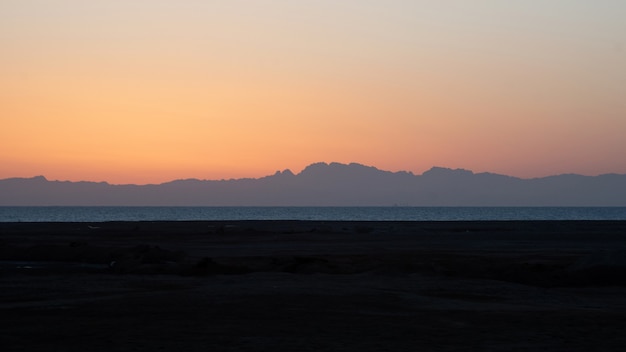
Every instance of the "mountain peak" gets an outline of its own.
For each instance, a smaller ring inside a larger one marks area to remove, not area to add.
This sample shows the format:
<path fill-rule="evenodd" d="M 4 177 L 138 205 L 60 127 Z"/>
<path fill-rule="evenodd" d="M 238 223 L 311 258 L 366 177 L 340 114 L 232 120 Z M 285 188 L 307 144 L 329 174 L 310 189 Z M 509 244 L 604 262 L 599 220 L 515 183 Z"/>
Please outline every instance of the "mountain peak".
<path fill-rule="evenodd" d="M 440 167 L 435 166 L 430 169 L 422 174 L 424 176 L 436 176 L 455 175 L 459 175 L 457 176 L 464 175 L 468 176 L 470 175 L 474 175 L 474 173 L 470 170 L 463 169 L 459 168 L 455 169 Z"/>
<path fill-rule="evenodd" d="M 328 163 L 322 162 L 318 162 L 309 165 L 299 174 L 305 176 L 319 176 L 331 174 L 347 174 L 365 172 L 385 172 L 374 167 L 365 165 L 357 163 L 352 163 L 346 164 L 335 162 Z"/>
<path fill-rule="evenodd" d="M 31 178 L 31 180 L 36 181 L 42 182 L 46 182 L 48 181 L 46 177 L 42 175 L 38 175 L 40 176 L 35 176 Z"/>
<path fill-rule="evenodd" d="M 313 172 L 318 170 L 322 170 L 327 168 L 330 165 L 325 162 L 316 162 L 318 163 L 313 163 L 306 166 L 301 172 L 301 174 Z"/>
<path fill-rule="evenodd" d="M 294 176 L 293 172 L 289 169 L 286 169 L 281 172 L 280 170 L 277 170 L 273 176 Z"/>

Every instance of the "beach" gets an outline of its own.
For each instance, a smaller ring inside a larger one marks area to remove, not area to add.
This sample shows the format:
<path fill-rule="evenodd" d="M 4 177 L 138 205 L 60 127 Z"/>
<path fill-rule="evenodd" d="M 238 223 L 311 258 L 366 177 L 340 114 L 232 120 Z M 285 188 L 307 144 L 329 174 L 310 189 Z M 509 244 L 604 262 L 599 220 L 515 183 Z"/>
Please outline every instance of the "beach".
<path fill-rule="evenodd" d="M 621 351 L 626 349 L 626 221 L 442 221 L 438 222 L 364 221 L 207 221 L 64 223 L 0 223 L 0 342 L 3 351 L 379 351 L 429 351 L 480 350 L 507 351 Z"/>

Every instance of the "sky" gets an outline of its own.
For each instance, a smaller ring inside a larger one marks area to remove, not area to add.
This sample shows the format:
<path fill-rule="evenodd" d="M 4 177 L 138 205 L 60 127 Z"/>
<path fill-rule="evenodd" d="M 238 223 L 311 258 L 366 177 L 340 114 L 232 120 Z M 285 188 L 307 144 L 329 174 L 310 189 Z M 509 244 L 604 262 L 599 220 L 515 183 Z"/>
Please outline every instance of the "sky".
<path fill-rule="evenodd" d="M 626 0 L 421 1 L 417 0 L 230 0 L 226 1 L 194 0 L 0 0 L 0 178 L 43 176 L 56 180 L 82 180 L 145 184 L 186 178 L 221 179 L 264 176 L 288 168 L 295 172 L 314 162 L 356 162 L 392 171 L 405 170 L 420 174 L 435 165 L 530 178 L 565 173 L 585 174 L 626 173 Z"/>

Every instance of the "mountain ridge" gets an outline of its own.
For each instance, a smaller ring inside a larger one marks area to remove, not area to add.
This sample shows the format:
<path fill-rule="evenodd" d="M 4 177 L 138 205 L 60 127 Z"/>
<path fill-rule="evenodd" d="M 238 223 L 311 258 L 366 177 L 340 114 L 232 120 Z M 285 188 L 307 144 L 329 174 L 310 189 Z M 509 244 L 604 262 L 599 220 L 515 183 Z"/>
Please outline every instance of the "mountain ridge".
<path fill-rule="evenodd" d="M 344 164 L 319 162 L 311 164 L 295 175 L 289 168 L 258 178 L 244 178 L 223 180 L 179 179 L 157 184 L 136 185 L 132 184 L 110 184 L 106 182 L 49 180 L 43 175 L 27 178 L 11 178 L 0 180 L 0 206 L 70 205 L 87 206 L 91 205 L 134 206 L 148 205 L 167 206 L 380 206 L 399 204 L 415 206 L 626 206 L 626 175 L 612 173 L 593 176 L 566 174 L 527 179 L 488 172 L 476 173 L 470 170 L 435 166 L 419 175 L 406 171 L 387 171 L 357 163 Z"/>

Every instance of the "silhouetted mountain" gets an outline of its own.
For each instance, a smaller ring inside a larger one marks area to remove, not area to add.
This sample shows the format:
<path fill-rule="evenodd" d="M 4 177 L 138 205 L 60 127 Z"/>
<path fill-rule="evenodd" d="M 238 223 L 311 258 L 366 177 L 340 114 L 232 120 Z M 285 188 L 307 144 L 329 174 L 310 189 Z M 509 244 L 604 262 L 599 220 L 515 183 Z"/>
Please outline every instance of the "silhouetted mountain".
<path fill-rule="evenodd" d="M 107 183 L 51 181 L 42 176 L 30 178 L 15 178 L 0 180 L 0 205 L 134 205 L 265 206 L 280 205 L 323 206 L 358 205 L 363 206 L 388 205 L 429 206 L 626 206 L 626 175 L 610 174 L 595 176 L 584 176 L 570 174 L 530 179 L 525 179 L 490 173 L 474 173 L 468 170 L 434 167 L 420 175 L 415 175 L 409 172 L 390 172 L 359 164 L 317 163 L 308 166 L 297 175 L 288 170 L 278 171 L 272 175 L 256 179 L 208 180 L 186 179 L 155 185 L 112 185 Z"/>

